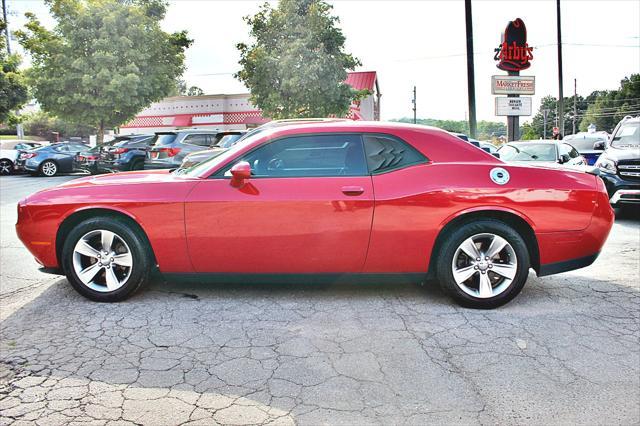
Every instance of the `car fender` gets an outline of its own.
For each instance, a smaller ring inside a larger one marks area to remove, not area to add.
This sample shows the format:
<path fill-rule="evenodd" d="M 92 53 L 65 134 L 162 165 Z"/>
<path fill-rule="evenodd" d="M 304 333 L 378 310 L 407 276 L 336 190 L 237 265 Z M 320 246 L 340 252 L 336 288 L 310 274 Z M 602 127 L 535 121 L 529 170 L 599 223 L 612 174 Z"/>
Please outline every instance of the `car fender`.
<path fill-rule="evenodd" d="M 515 215 L 519 217 L 526 222 L 535 231 L 536 227 L 534 221 L 526 215 L 516 210 L 502 206 L 492 205 L 482 205 L 480 206 L 476 206 L 458 211 L 452 214 L 447 217 L 439 224 L 437 229 L 438 233 L 448 224 L 455 219 L 466 214 L 472 213 L 483 212 L 493 212 L 497 211 L 505 213 L 509 213 Z"/>

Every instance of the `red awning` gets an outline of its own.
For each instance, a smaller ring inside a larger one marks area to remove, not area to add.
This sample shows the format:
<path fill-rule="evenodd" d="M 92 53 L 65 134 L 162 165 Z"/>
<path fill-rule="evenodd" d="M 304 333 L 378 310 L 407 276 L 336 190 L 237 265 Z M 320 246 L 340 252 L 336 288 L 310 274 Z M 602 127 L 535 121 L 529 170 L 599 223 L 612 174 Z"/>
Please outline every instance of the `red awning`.
<path fill-rule="evenodd" d="M 373 92 L 376 79 L 376 72 L 374 71 L 372 72 L 349 72 L 345 82 L 355 89 L 359 90 L 367 89 Z"/>

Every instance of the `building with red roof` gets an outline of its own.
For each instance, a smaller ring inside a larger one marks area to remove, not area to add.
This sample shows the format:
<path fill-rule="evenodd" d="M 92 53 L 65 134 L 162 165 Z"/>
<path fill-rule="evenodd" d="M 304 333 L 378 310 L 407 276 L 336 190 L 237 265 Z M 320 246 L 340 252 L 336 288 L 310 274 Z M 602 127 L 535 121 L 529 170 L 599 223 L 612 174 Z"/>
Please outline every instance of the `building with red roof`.
<path fill-rule="evenodd" d="M 121 127 L 121 134 L 146 133 L 174 130 L 182 128 L 214 128 L 220 130 L 234 130 L 252 128 L 271 120 L 262 116 L 262 112 L 249 102 L 249 93 L 242 94 L 229 94 L 194 96 L 179 96 L 166 98 L 159 102 L 153 103 L 142 111 L 132 120 Z M 347 117 L 356 120 L 380 120 L 380 94 L 376 71 L 369 72 L 350 72 L 345 82 L 357 90 L 368 90 L 370 94 L 359 101 L 352 103 Z"/>

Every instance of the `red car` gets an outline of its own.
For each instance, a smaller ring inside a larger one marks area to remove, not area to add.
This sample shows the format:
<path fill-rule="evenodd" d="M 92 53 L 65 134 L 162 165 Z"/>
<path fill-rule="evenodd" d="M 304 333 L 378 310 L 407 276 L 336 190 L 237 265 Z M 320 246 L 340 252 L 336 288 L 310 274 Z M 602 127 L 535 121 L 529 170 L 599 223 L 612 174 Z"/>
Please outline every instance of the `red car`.
<path fill-rule="evenodd" d="M 442 130 L 405 124 L 340 122 L 291 125 L 261 132 L 208 161 L 188 169 L 132 172 L 77 179 L 32 195 L 19 202 L 17 232 L 23 243 L 46 269 L 65 274 L 76 291 L 93 300 L 105 302 L 122 301 L 144 284 L 155 269 L 169 278 L 190 276 L 199 279 L 269 281 L 317 279 L 436 280 L 461 305 L 490 309 L 508 302 L 520 292 L 532 267 L 540 277 L 587 266 L 597 258 L 610 230 L 614 217 L 603 182 L 598 176 L 582 172 L 521 165 L 510 165 Z"/>

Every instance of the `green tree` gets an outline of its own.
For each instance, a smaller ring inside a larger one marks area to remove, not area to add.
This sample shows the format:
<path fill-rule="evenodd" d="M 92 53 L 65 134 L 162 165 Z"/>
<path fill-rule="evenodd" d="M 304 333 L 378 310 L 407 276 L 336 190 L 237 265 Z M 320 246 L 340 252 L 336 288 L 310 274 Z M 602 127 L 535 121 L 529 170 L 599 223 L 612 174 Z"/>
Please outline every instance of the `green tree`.
<path fill-rule="evenodd" d="M 633 74 L 629 77 L 625 77 L 620 83 L 620 89 L 611 91 L 594 92 L 596 95 L 585 110 L 579 129 L 585 132 L 590 124 L 594 124 L 598 130 L 612 131 L 618 122 L 627 115 L 637 115 L 640 111 L 640 74 Z"/>
<path fill-rule="evenodd" d="M 10 115 L 12 111 L 18 108 L 28 100 L 28 90 L 22 75 L 19 71 L 20 59 L 18 55 L 9 55 L 5 52 L 6 40 L 5 36 L 6 32 L 6 25 L 4 20 L 0 19 L 0 124 L 5 124 L 12 120 Z"/>
<path fill-rule="evenodd" d="M 252 44 L 238 43 L 241 69 L 235 76 L 250 89 L 252 102 L 262 110 L 266 116 L 276 119 L 302 117 L 344 116 L 348 111 L 351 101 L 365 95 L 365 92 L 357 92 L 344 82 L 347 76 L 347 70 L 352 70 L 361 63 L 344 49 L 345 37 L 337 26 L 338 18 L 330 14 L 332 6 L 321 0 L 281 0 L 275 9 L 265 3 L 256 15 L 244 18 L 250 28 L 250 35 L 253 40 Z"/>
<path fill-rule="evenodd" d="M 96 133 L 96 127 L 71 123 L 56 117 L 52 116 L 44 111 L 38 111 L 21 117 L 25 132 L 25 134 L 32 136 L 39 136 L 53 141 L 53 133 L 57 132 L 60 137 L 80 136 L 87 137 Z"/>
<path fill-rule="evenodd" d="M 184 51 L 191 43 L 184 31 L 171 34 L 162 31 L 160 24 L 166 13 L 166 4 L 160 0 L 45 0 L 57 25 L 51 31 L 43 27 L 33 14 L 27 13 L 28 22 L 25 31 L 16 32 L 22 45 L 32 56 L 32 68 L 26 72 L 36 97 L 44 110 L 69 122 L 93 125 L 98 129 L 98 143 L 102 142 L 105 129 L 117 126 L 133 118 L 138 111 L 168 95 L 175 86 L 176 80 L 184 71 Z"/>

